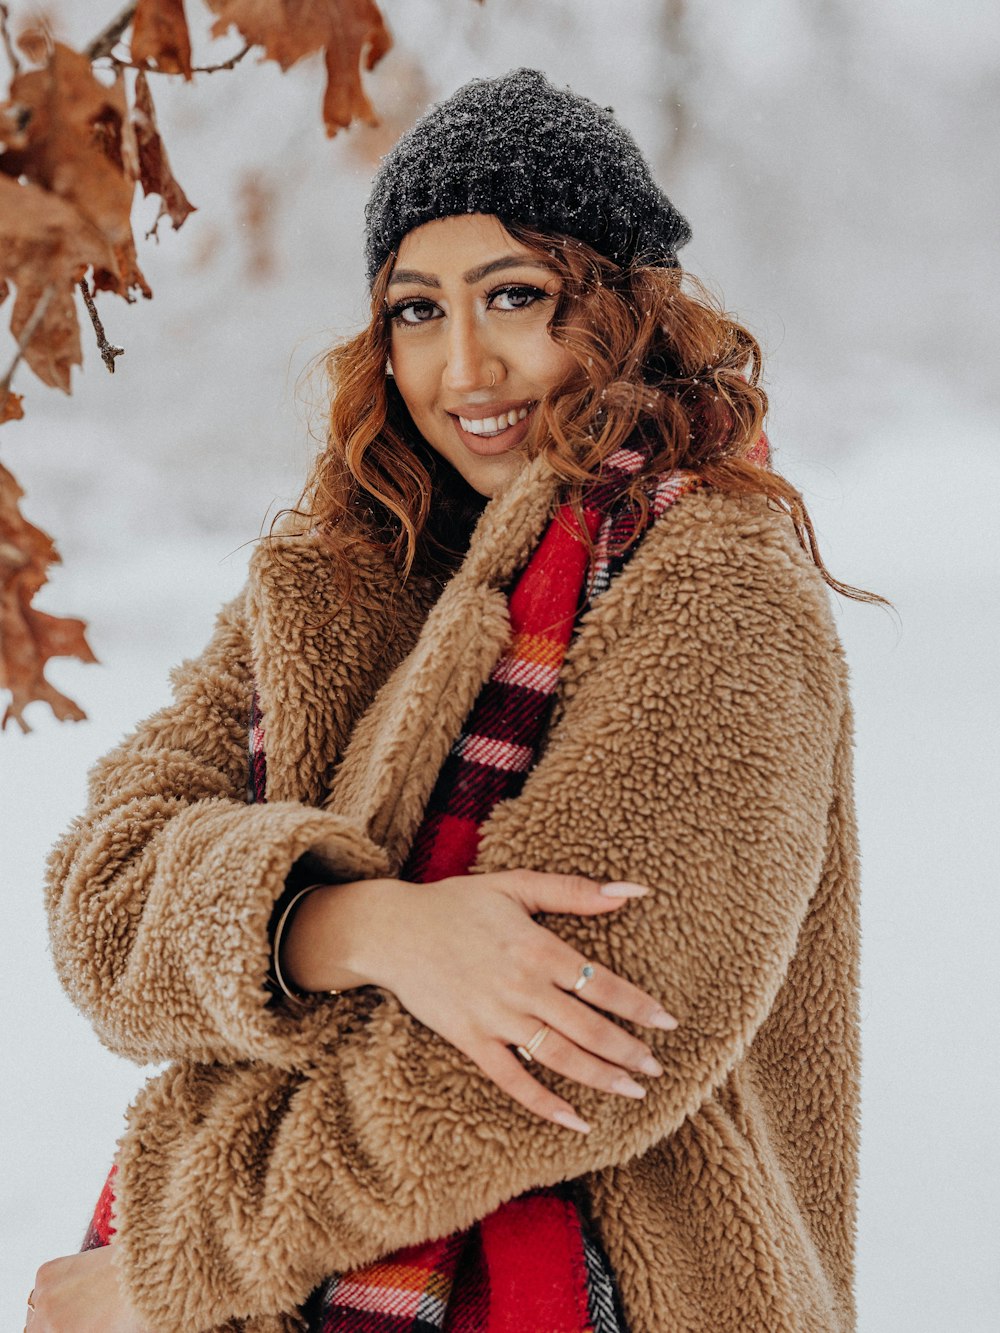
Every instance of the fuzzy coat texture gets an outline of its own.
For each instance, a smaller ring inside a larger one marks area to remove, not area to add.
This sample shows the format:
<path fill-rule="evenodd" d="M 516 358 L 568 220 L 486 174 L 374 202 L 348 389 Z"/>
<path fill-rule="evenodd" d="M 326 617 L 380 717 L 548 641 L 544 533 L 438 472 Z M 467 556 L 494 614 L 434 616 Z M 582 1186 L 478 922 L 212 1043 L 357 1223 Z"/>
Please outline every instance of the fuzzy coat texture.
<path fill-rule="evenodd" d="M 852 788 L 852 719 L 846 667 L 823 582 L 784 517 L 763 500 L 699 491 L 685 497 L 649 531 L 627 568 L 584 617 L 566 658 L 544 751 L 518 797 L 499 803 L 484 826 L 476 870 L 533 869 L 644 882 L 654 891 L 608 915 L 542 917 L 548 928 L 656 996 L 681 1022 L 673 1033 L 642 1029 L 666 1071 L 640 1103 L 594 1091 L 532 1066 L 593 1125 L 588 1137 L 532 1117 L 386 992 L 371 987 L 310 1003 L 302 1015 L 267 1006 L 268 918 L 294 861 L 311 851 L 341 880 L 393 875 L 401 866 L 442 763 L 510 633 L 504 585 L 524 565 L 553 511 L 557 482 L 539 457 L 485 508 L 462 566 L 442 590 L 427 578 L 403 584 L 378 552 L 365 557 L 357 604 L 338 612 L 328 556 L 307 536 L 256 552 L 246 593 L 224 609 L 205 654 L 175 671 L 175 700 L 94 768 L 89 806 L 51 855 L 47 900 L 54 959 L 64 986 L 110 1048 L 139 1062 L 170 1061 L 134 1101 L 118 1151 L 115 1260 L 139 1312 L 157 1331 L 287 1333 L 301 1326 L 293 1311 L 322 1277 L 464 1227 L 528 1189 L 583 1176 L 597 1229 L 616 1272 L 631 1333 L 841 1333 L 854 1329 L 853 1266 L 859 1126 L 859 870 Z M 268 727 L 268 805 L 247 805 L 247 725 L 255 677 Z"/>

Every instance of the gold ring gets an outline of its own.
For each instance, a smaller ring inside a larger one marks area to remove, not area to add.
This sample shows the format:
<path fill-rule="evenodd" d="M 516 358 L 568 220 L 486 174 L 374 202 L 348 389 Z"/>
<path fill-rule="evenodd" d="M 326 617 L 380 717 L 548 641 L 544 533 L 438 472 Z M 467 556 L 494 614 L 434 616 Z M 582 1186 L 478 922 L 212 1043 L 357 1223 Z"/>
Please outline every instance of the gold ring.
<path fill-rule="evenodd" d="M 578 977 L 572 988 L 574 992 L 580 992 L 588 982 L 592 979 L 595 974 L 595 968 L 591 963 L 586 963 L 581 966 Z"/>
<path fill-rule="evenodd" d="M 515 1051 L 527 1062 L 532 1062 L 534 1058 L 534 1054 L 540 1046 L 551 1029 L 547 1024 L 543 1024 L 534 1035 L 526 1046 L 517 1046 Z"/>

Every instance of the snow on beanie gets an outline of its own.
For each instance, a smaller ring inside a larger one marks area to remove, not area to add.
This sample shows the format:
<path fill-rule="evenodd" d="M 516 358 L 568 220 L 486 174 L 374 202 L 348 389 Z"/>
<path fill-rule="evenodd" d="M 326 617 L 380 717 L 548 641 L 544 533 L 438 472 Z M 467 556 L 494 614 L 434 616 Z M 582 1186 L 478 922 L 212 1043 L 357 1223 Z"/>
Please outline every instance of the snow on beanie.
<path fill-rule="evenodd" d="M 608 109 L 568 89 L 556 89 L 539 70 L 519 68 L 497 78 L 471 80 L 446 99 L 432 106 L 381 160 L 366 209 L 366 265 L 369 284 L 409 230 L 435 219 L 466 213 L 494 214 L 504 223 L 515 222 L 575 237 L 624 267 L 635 260 L 666 266 L 676 265 L 676 250 L 690 239 L 690 226 L 655 182 L 634 139 Z"/>

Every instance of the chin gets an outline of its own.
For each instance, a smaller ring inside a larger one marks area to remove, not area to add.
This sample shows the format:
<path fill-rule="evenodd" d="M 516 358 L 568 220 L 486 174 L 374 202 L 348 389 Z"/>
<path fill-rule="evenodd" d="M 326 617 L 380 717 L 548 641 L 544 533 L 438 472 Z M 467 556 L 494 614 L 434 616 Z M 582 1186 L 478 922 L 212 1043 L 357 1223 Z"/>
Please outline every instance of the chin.
<path fill-rule="evenodd" d="M 526 454 L 519 447 L 493 456 L 479 456 L 464 447 L 457 439 L 437 440 L 431 434 L 421 432 L 426 443 L 458 472 L 468 485 L 484 497 L 490 498 L 508 485 L 522 468 L 526 460 Z"/>
<path fill-rule="evenodd" d="M 526 455 L 520 450 L 487 459 L 475 459 L 472 464 L 460 465 L 456 460 L 452 460 L 467 482 L 481 495 L 490 498 L 506 488 L 516 475 L 520 472 L 526 461 Z"/>

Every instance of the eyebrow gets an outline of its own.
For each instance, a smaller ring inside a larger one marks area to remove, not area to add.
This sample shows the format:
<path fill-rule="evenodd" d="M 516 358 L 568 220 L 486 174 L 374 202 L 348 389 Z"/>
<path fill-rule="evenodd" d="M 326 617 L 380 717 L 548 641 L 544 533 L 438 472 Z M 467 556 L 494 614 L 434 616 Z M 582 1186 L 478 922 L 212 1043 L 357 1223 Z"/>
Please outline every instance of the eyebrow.
<path fill-rule="evenodd" d="M 532 267 L 546 269 L 552 272 L 557 272 L 555 265 L 533 256 L 506 255 L 469 270 L 463 274 L 463 281 L 467 284 L 472 285 L 492 273 L 516 267 Z M 410 269 L 398 269 L 392 274 L 389 285 L 408 283 L 422 284 L 439 290 L 442 285 L 440 279 L 435 276 Z"/>

